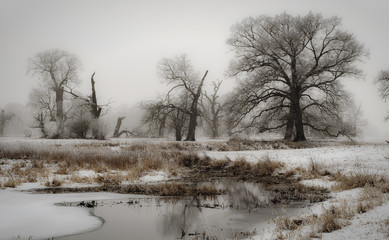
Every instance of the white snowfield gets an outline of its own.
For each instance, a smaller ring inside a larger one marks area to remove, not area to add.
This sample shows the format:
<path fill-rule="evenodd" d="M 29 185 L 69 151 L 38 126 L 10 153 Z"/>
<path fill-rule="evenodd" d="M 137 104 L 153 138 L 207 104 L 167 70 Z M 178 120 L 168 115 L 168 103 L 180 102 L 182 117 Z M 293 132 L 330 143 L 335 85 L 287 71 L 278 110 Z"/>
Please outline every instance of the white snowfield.
<path fill-rule="evenodd" d="M 126 198 L 131 195 L 114 194 L 110 193 L 85 193 L 63 194 L 34 194 L 25 192 L 21 192 L 16 189 L 6 189 L 0 191 L 0 240 L 16 239 L 18 236 L 22 239 L 27 239 L 31 236 L 34 239 L 47 239 L 56 236 L 62 236 L 91 231 L 99 227 L 103 224 L 103 220 L 92 215 L 90 209 L 77 207 L 56 206 L 55 203 L 72 202 L 94 200 L 119 199 Z"/>
<path fill-rule="evenodd" d="M 61 236 L 91 231 L 101 226 L 103 220 L 92 215 L 89 209 L 56 206 L 55 203 L 93 200 L 116 199 L 128 198 L 130 195 L 103 193 L 52 194 L 35 194 L 19 191 L 25 189 L 38 187 L 34 185 L 24 184 L 15 189 L 6 189 L 0 190 L 0 239 L 15 239 L 18 235 L 22 239 L 28 239 L 29 235 L 34 239 L 46 239 L 53 236 Z M 203 152 L 208 156 L 218 159 L 227 157 L 233 160 L 244 156 L 247 161 L 253 162 L 260 161 L 268 157 L 272 160 L 286 163 L 284 168 L 307 167 L 312 162 L 326 164 L 331 171 L 339 170 L 345 174 L 358 172 L 383 175 L 389 177 L 389 144 L 364 144 L 360 145 L 348 145 L 332 146 L 304 149 L 270 150 L 235 152 Z M 323 239 L 388 239 L 389 229 L 389 203 L 387 202 L 380 206 L 361 215 L 355 215 L 351 225 L 337 231 L 327 234 L 323 234 Z M 156 172 L 142 178 L 143 183 L 166 179 L 167 174 L 163 172 Z M 254 239 L 271 239 L 272 233 L 256 235 Z M 304 210 L 309 211 L 320 211 L 321 205 L 326 203 L 321 203 Z M 309 181 L 305 184 L 329 184 L 322 181 Z M 358 191 L 353 191 L 350 195 L 355 195 Z M 94 174 L 88 171 L 85 175 Z M 271 222 L 268 227 L 271 229 Z"/>
<path fill-rule="evenodd" d="M 311 162 L 323 164 L 328 166 L 329 170 L 340 171 L 345 174 L 350 173 L 364 173 L 384 175 L 389 177 L 389 144 L 364 144 L 362 145 L 348 145 L 319 147 L 315 148 L 297 149 L 266 150 L 256 151 L 219 152 L 206 152 L 205 154 L 212 158 L 221 159 L 227 157 L 233 160 L 243 157 L 248 161 L 253 162 L 260 161 L 268 157 L 270 160 L 284 162 L 286 168 L 304 167 L 308 167 Z"/>

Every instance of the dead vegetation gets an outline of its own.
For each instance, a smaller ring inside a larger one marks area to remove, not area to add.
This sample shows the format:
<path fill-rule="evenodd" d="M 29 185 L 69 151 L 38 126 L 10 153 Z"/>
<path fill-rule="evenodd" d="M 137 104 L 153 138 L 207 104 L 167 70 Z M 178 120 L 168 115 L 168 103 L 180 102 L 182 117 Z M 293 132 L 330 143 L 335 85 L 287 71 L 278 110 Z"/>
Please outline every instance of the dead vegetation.
<path fill-rule="evenodd" d="M 336 182 L 336 183 L 332 188 L 333 191 L 338 191 L 336 192 L 348 190 L 356 188 L 362 188 L 366 186 L 373 187 L 378 189 L 383 193 L 388 193 L 389 188 L 389 184 L 388 179 L 385 178 L 381 176 L 375 175 L 377 174 L 359 173 L 351 173 L 353 174 L 345 175 L 340 175 L 335 178 Z"/>
<path fill-rule="evenodd" d="M 205 146 L 199 143 L 172 143 L 154 144 L 138 143 L 127 145 L 105 142 L 84 143 L 75 145 L 63 145 L 59 144 L 49 147 L 39 147 L 26 144 L 21 144 L 17 146 L 0 146 L 0 158 L 9 160 L 0 160 L 0 176 L 3 180 L 0 184 L 0 188 L 13 188 L 24 182 L 42 182 L 47 188 L 39 191 L 58 193 L 69 192 L 107 191 L 111 192 L 166 196 L 191 196 L 196 195 L 207 196 L 221 194 L 226 190 L 210 185 L 197 185 L 192 183 L 223 177 L 228 177 L 237 181 L 241 180 L 264 183 L 266 189 L 276 193 L 271 202 L 275 204 L 286 204 L 291 202 L 307 200 L 311 203 L 323 202 L 328 199 L 329 190 L 321 187 L 310 187 L 303 185 L 298 181 L 312 179 L 323 179 L 337 182 L 330 188 L 334 192 L 341 192 L 357 188 L 361 189 L 359 196 L 349 204 L 344 201 L 338 201 L 323 207 L 322 214 L 290 217 L 284 214 L 276 219 L 276 232 L 277 239 L 299 239 L 320 238 L 322 234 L 335 231 L 347 225 L 356 214 L 364 213 L 386 201 L 386 195 L 389 191 L 389 180 L 376 174 L 364 173 L 354 173 L 345 175 L 325 164 L 316 162 L 312 159 L 306 167 L 285 170 L 283 163 L 265 157 L 253 163 L 241 158 L 232 161 L 228 158 L 218 160 L 212 159 L 205 155 L 201 154 L 201 150 L 215 150 L 219 151 L 265 149 L 305 148 L 315 146 L 311 143 L 289 143 L 281 141 L 259 141 L 236 138 L 232 138 L 224 143 L 212 143 Z M 149 184 L 135 184 L 131 183 L 148 173 L 161 170 L 168 173 L 169 177 L 176 177 L 177 181 Z M 98 183 L 96 187 L 74 188 L 63 187 L 68 183 Z M 91 176 L 78 175 L 79 170 L 92 170 L 95 174 Z"/>
<path fill-rule="evenodd" d="M 365 173 L 342 175 L 338 173 L 334 174 L 332 172 L 329 177 L 336 182 L 331 189 L 336 192 L 345 191 L 355 189 L 359 189 L 359 193 L 354 197 L 349 197 L 341 199 L 336 199 L 329 201 L 333 203 L 325 205 L 323 203 L 321 214 L 318 215 L 314 214 L 302 215 L 290 217 L 285 213 L 278 217 L 274 220 L 276 227 L 274 231 L 278 239 L 302 239 L 321 238 L 323 233 L 329 233 L 340 229 L 350 224 L 350 220 L 357 214 L 361 214 L 381 205 L 388 200 L 388 192 L 389 184 L 388 179 L 378 175 Z M 318 168 L 312 173 L 323 173 Z M 324 174 L 319 174 L 316 176 L 321 176 Z"/>
<path fill-rule="evenodd" d="M 225 189 L 218 189 L 214 186 L 199 185 L 186 183 L 166 183 L 144 184 L 137 184 L 121 185 L 117 184 L 110 182 L 112 183 L 105 183 L 101 186 L 92 187 L 74 188 L 59 188 L 52 186 L 42 189 L 36 189 L 37 192 L 52 193 L 61 193 L 84 192 L 111 192 L 125 194 L 135 194 L 157 196 L 168 196 L 172 197 L 191 196 L 212 196 L 219 195 L 225 193 Z"/>

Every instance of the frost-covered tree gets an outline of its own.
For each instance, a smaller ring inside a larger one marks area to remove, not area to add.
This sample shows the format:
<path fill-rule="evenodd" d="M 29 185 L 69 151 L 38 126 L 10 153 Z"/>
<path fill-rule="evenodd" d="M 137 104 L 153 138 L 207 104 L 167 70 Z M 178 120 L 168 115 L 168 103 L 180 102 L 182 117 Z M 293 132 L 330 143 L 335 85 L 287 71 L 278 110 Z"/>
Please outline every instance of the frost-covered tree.
<path fill-rule="evenodd" d="M 197 119 L 200 114 L 199 107 L 199 103 L 200 97 L 202 93 L 202 88 L 206 77 L 209 71 L 206 71 L 201 79 L 199 73 L 195 72 L 190 62 L 185 55 L 181 55 L 174 58 L 166 58 L 162 59 L 158 66 L 159 74 L 164 81 L 171 87 L 166 96 L 166 100 L 170 98 L 176 94 L 181 96 L 187 94 L 189 101 L 189 105 L 187 108 L 183 108 L 171 101 L 167 102 L 169 107 L 180 111 L 189 115 L 188 133 L 185 141 L 195 141 L 195 132 L 197 125 Z"/>
<path fill-rule="evenodd" d="M 389 71 L 387 70 L 382 70 L 378 75 L 376 82 L 378 84 L 380 96 L 386 101 L 388 100 L 389 96 Z M 385 119 L 388 120 L 389 118 L 389 112 Z"/>
<path fill-rule="evenodd" d="M 284 13 L 273 17 L 267 16 L 249 17 L 234 25 L 231 30 L 231 35 L 227 42 L 235 53 L 235 58 L 230 67 L 230 75 L 242 78 L 236 93 L 234 103 L 230 105 L 233 112 L 231 122 L 236 125 L 246 120 L 249 125 L 259 124 L 262 131 L 285 128 L 285 138 L 289 139 L 295 134 L 295 141 L 305 141 L 304 126 L 333 135 L 339 135 L 337 131 L 329 126 L 318 124 L 306 117 L 309 112 L 316 112 L 318 118 L 330 118 L 336 116 L 339 109 L 338 101 L 343 97 L 344 92 L 341 80 L 346 77 L 357 77 L 362 73 L 355 64 L 368 54 L 364 46 L 358 42 L 353 34 L 341 29 L 341 20 L 337 17 L 325 18 L 321 15 L 310 13 L 304 16 L 294 16 Z"/>
<path fill-rule="evenodd" d="M 220 135 L 220 131 L 222 120 L 222 113 L 224 109 L 223 103 L 220 100 L 219 91 L 223 81 L 212 82 L 213 91 L 209 93 L 205 92 L 202 96 L 200 103 L 202 111 L 202 119 L 206 122 L 207 127 L 210 131 L 212 138 L 218 138 Z"/>
<path fill-rule="evenodd" d="M 56 132 L 58 136 L 63 135 L 64 131 L 65 114 L 64 105 L 64 94 L 66 89 L 73 89 L 78 83 L 78 73 L 81 67 L 81 64 L 77 56 L 65 51 L 57 49 L 52 49 L 38 53 L 28 60 L 28 72 L 38 76 L 42 81 L 45 88 L 51 91 L 55 94 L 56 112 L 56 125 L 57 129 Z"/>

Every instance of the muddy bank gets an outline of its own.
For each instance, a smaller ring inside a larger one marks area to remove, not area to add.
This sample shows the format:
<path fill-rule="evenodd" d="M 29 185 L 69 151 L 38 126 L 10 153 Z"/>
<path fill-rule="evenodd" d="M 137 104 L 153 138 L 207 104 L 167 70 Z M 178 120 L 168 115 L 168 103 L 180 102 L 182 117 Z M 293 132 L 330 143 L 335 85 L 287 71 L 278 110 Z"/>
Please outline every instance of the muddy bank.
<path fill-rule="evenodd" d="M 126 194 L 133 194 L 155 196 L 186 197 L 187 196 L 216 196 L 230 193 L 231 189 L 225 185 L 221 184 L 226 182 L 240 185 L 247 184 L 260 185 L 263 190 L 272 193 L 269 201 L 273 204 L 289 204 L 297 202 L 307 202 L 312 203 L 324 201 L 329 198 L 329 190 L 324 188 L 304 186 L 296 181 L 288 181 L 284 179 L 276 177 L 267 177 L 258 182 L 248 181 L 244 181 L 232 178 L 222 177 L 220 178 L 212 177 L 212 179 L 203 179 L 203 181 L 191 182 L 190 178 L 186 179 L 186 182 L 182 182 L 183 180 L 179 182 L 169 182 L 149 184 L 137 184 L 123 185 L 109 184 L 93 187 L 69 188 L 61 187 L 53 188 L 35 189 L 34 192 L 41 193 L 65 193 L 88 192 L 108 192 Z M 238 192 L 237 192 L 234 194 L 243 194 Z"/>

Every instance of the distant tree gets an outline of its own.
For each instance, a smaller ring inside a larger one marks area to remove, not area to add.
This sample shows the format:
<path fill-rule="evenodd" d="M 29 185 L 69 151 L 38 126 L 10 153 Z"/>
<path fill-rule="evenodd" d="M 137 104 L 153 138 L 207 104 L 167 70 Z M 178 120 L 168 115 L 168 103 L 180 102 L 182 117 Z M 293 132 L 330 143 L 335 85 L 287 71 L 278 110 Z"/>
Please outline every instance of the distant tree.
<path fill-rule="evenodd" d="M 142 121 L 145 124 L 149 126 L 149 132 L 158 132 L 157 137 L 163 137 L 165 133 L 165 130 L 174 131 L 176 141 L 181 141 L 184 133 L 184 129 L 187 124 L 189 110 L 188 110 L 190 98 L 188 93 L 184 91 L 177 95 L 173 97 L 168 94 L 165 99 L 162 99 L 142 105 L 142 108 L 146 111 Z"/>
<path fill-rule="evenodd" d="M 385 101 L 387 101 L 389 97 L 389 71 L 387 70 L 382 70 L 378 75 L 376 82 L 378 84 L 380 95 Z M 384 120 L 388 120 L 389 118 L 389 112 L 387 116 Z"/>
<path fill-rule="evenodd" d="M 382 98 L 386 101 L 389 97 L 389 71 L 385 70 L 382 70 L 378 75 L 376 82 L 379 84 L 379 91 Z"/>
<path fill-rule="evenodd" d="M 134 135 L 131 131 L 127 130 L 119 130 L 121 129 L 122 121 L 127 117 L 118 117 L 114 132 L 113 136 L 114 138 L 118 138 L 122 135 L 125 134 L 127 136 Z"/>
<path fill-rule="evenodd" d="M 163 100 L 157 100 L 159 101 L 155 101 L 142 104 L 141 108 L 145 110 L 145 114 L 143 116 L 142 123 L 150 127 L 148 131 L 152 133 L 156 131 L 158 137 L 162 137 L 165 135 L 165 131 L 167 127 L 167 123 L 168 117 L 169 114 L 175 110 L 167 107 Z"/>
<path fill-rule="evenodd" d="M 43 82 L 45 87 L 55 93 L 56 111 L 57 135 L 62 137 L 64 130 L 64 124 L 65 120 L 64 109 L 64 95 L 65 89 L 73 89 L 78 83 L 78 77 L 77 75 L 82 65 L 76 55 L 57 49 L 53 49 L 37 53 L 34 57 L 30 58 L 28 62 L 28 71 L 34 75 L 38 75 Z"/>
<path fill-rule="evenodd" d="M 189 92 L 183 91 L 180 95 L 176 96 L 174 100 L 170 98 L 168 100 L 169 104 L 168 105 L 171 110 L 173 110 L 168 116 L 168 125 L 170 129 L 173 129 L 175 136 L 176 141 L 181 141 L 185 130 L 188 131 L 189 127 L 188 126 L 188 118 L 190 117 L 190 113 L 191 113 L 189 108 L 191 105 L 191 100 Z M 172 109 L 171 106 L 175 106 Z M 188 135 L 190 133 L 187 133 L 187 137 Z"/>
<path fill-rule="evenodd" d="M 66 90 L 63 91 L 70 94 L 73 96 L 73 97 L 81 100 L 85 102 L 85 105 L 88 105 L 93 118 L 96 119 L 97 119 L 101 116 L 102 112 L 104 106 L 107 107 L 108 107 L 108 103 L 107 105 L 98 105 L 97 100 L 97 96 L 95 86 L 95 79 L 94 81 L 95 72 L 94 72 L 91 77 L 91 95 L 85 97 L 80 94 L 73 92 L 73 90 L 72 89 Z"/>
<path fill-rule="evenodd" d="M 87 106 L 87 110 L 83 108 L 83 111 L 90 112 L 90 118 L 88 119 L 83 118 L 78 120 L 80 121 L 75 125 L 85 125 L 88 123 L 89 127 L 92 128 L 92 138 L 97 139 L 105 139 L 105 136 L 102 135 L 104 131 L 101 127 L 105 128 L 99 124 L 98 120 L 109 108 L 109 103 L 103 105 L 99 105 L 97 101 L 97 95 L 95 87 L 95 79 L 94 81 L 95 71 L 91 77 L 91 95 L 85 97 L 78 93 L 74 93 L 72 89 L 64 90 L 65 93 L 69 93 L 71 95 L 76 99 L 80 100 L 84 104 L 79 104 L 79 106 Z M 103 108 L 106 109 L 103 114 Z M 80 135 L 83 136 L 85 135 Z"/>
<path fill-rule="evenodd" d="M 217 138 L 219 137 L 221 121 L 223 108 L 224 107 L 219 98 L 219 93 L 220 87 L 223 81 L 219 81 L 215 82 L 216 81 L 212 82 L 213 88 L 213 93 L 212 91 L 210 95 L 205 92 L 202 96 L 200 103 L 202 111 L 202 117 L 206 123 L 211 132 L 211 137 L 213 138 Z"/>
<path fill-rule="evenodd" d="M 206 70 L 202 78 L 200 78 L 198 73 L 195 73 L 185 54 L 172 59 L 168 58 L 164 58 L 159 64 L 159 73 L 162 79 L 172 86 L 167 95 L 167 100 L 175 91 L 182 95 L 182 91 L 186 92 L 189 97 L 189 108 L 184 109 L 178 105 L 176 105 L 172 102 L 168 102 L 168 107 L 176 109 L 189 115 L 188 135 L 187 133 L 186 141 L 195 141 L 195 132 L 197 124 L 197 119 L 200 114 L 199 109 L 199 101 L 202 91 L 203 84 L 208 72 Z"/>
<path fill-rule="evenodd" d="M 340 80 L 345 77 L 359 76 L 362 72 L 354 65 L 369 53 L 356 39 L 354 35 L 340 29 L 341 21 L 338 17 L 325 18 L 319 14 L 310 13 L 305 16 L 294 16 L 284 13 L 275 17 L 263 16 L 255 18 L 250 17 L 233 26 L 231 36 L 227 41 L 236 54 L 236 59 L 232 63 L 230 69 L 231 76 L 240 76 L 244 79 L 240 83 L 235 95 L 238 99 L 231 105 L 232 117 L 231 122 L 237 125 L 246 119 L 249 124 L 262 123 L 260 128 L 264 131 L 285 128 L 285 138 L 290 139 L 295 134 L 294 141 L 305 141 L 304 126 L 335 136 L 339 134 L 336 129 L 307 120 L 312 119 L 305 116 L 310 112 L 316 112 L 320 117 L 324 116 L 328 117 L 337 115 L 338 105 L 337 101 L 342 98 L 344 91 Z"/>
<path fill-rule="evenodd" d="M 13 118 L 14 114 L 5 113 L 4 109 L 2 109 L 0 115 L 0 136 L 3 136 L 4 134 L 4 130 L 8 121 L 9 121 Z"/>
<path fill-rule="evenodd" d="M 33 110 L 33 118 L 35 122 L 32 127 L 35 128 L 39 128 L 45 138 L 49 136 L 49 134 L 46 130 L 46 123 L 49 121 L 56 122 L 56 110 L 55 93 L 49 89 L 41 87 L 36 87 L 38 88 L 34 88 L 30 91 L 29 98 L 29 105 Z"/>

